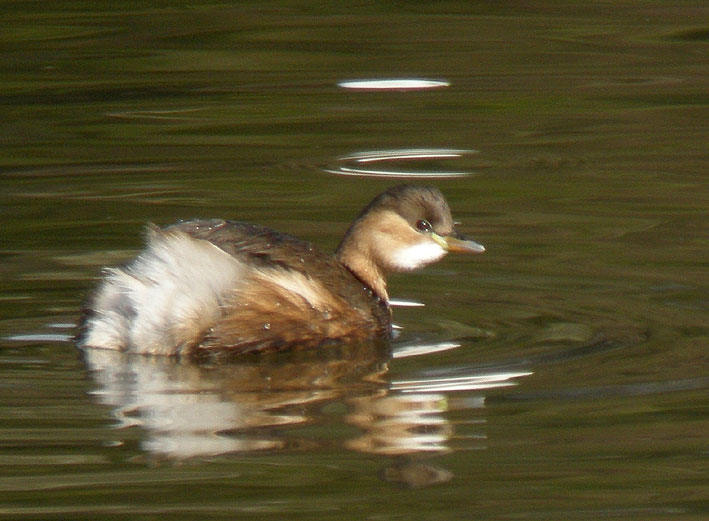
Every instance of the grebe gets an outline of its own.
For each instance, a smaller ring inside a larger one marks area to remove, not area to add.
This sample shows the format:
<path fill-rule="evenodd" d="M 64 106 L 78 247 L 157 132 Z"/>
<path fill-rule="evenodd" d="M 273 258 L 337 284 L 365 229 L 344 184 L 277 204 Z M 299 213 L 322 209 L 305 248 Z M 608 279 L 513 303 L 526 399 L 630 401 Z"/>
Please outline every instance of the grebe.
<path fill-rule="evenodd" d="M 485 247 L 456 233 L 449 206 L 437 188 L 403 185 L 387 189 L 366 206 L 348 229 L 334 255 L 324 254 L 307 242 L 262 226 L 223 220 L 198 220 L 182 222 L 162 229 L 149 225 L 145 249 L 129 265 L 108 269 L 84 310 L 76 345 L 83 348 L 100 348 L 147 354 L 176 355 L 226 349 L 236 352 L 316 346 L 332 341 L 349 342 L 388 337 L 391 332 L 391 316 L 384 274 L 393 271 L 411 271 L 441 259 L 447 252 L 484 253 Z"/>

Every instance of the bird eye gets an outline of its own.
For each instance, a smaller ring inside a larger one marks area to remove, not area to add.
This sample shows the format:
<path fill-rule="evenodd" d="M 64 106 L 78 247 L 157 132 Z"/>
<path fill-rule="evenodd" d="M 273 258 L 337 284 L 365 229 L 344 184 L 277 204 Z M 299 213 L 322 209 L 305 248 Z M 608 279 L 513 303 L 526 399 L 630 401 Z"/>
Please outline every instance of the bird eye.
<path fill-rule="evenodd" d="M 423 232 L 429 232 L 433 229 L 431 224 L 426 220 L 424 219 L 416 221 L 416 225 L 417 229 Z"/>

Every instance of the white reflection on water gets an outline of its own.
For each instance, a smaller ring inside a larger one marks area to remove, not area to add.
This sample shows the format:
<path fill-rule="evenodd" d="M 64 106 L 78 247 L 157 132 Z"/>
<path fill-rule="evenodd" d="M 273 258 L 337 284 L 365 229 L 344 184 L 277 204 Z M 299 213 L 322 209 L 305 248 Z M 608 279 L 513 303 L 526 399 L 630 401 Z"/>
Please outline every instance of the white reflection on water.
<path fill-rule="evenodd" d="M 390 389 L 404 393 L 460 391 L 482 390 L 516 385 L 514 379 L 524 377 L 533 374 L 532 372 L 493 372 L 491 373 L 463 376 L 393 381 Z"/>
<path fill-rule="evenodd" d="M 359 428 L 361 432 L 344 441 L 342 445 L 357 451 L 390 456 L 449 451 L 454 429 L 446 414 L 453 409 L 484 409 L 483 389 L 515 384 L 512 380 L 530 373 L 519 372 L 461 375 L 458 366 L 456 376 L 391 380 L 387 376 L 390 356 L 368 345 L 333 354 L 331 348 L 301 356 L 297 354 L 269 359 L 203 365 L 166 358 L 131 355 L 104 350 L 87 350 L 84 357 L 98 388 L 91 394 L 102 403 L 111 406 L 116 430 L 139 426 L 145 432 L 141 447 L 147 452 L 165 457 L 179 459 L 228 453 L 283 448 L 297 442 L 297 425 L 318 425 L 324 405 L 340 402 L 346 409 L 342 421 Z M 458 347 L 454 341 L 424 344 L 408 343 L 394 348 L 394 358 L 421 355 Z M 451 399 L 452 391 L 475 391 L 474 395 Z M 483 440 L 485 435 L 479 432 L 472 438 Z M 324 432 L 322 443 L 331 443 Z M 312 432 L 306 443 L 313 444 Z"/>
<path fill-rule="evenodd" d="M 3 337 L 1 339 L 9 342 L 28 343 L 38 343 L 51 342 L 68 343 L 72 341 L 74 337 L 74 334 L 62 333 L 22 333 Z M 50 329 L 58 330 L 72 330 L 75 328 L 75 324 L 71 323 L 50 323 L 45 326 Z"/>
<path fill-rule="evenodd" d="M 389 299 L 389 305 L 393 307 L 425 307 L 425 304 L 421 302 L 409 300 L 395 299 Z"/>
<path fill-rule="evenodd" d="M 356 153 L 338 158 L 339 166 L 335 168 L 325 169 L 326 172 L 338 175 L 347 176 L 400 178 L 453 178 L 471 176 L 471 172 L 465 171 L 438 169 L 415 169 L 409 168 L 405 169 L 375 168 L 367 165 L 374 163 L 383 163 L 390 164 L 394 162 L 400 163 L 405 161 L 436 160 L 457 158 L 478 153 L 474 150 L 435 148 L 402 149 L 367 151 Z"/>
<path fill-rule="evenodd" d="M 395 170 L 390 168 L 374 168 L 368 165 L 372 163 L 383 163 L 387 164 L 411 161 L 450 159 L 468 155 L 477 154 L 477 150 L 465 150 L 445 148 L 404 148 L 392 150 L 376 150 L 359 152 L 338 158 L 339 166 L 335 168 L 324 169 L 328 173 L 337 175 L 367 177 L 416 178 L 438 178 L 465 177 L 473 174 L 462 170 L 428 169 L 399 168 Z"/>
<path fill-rule="evenodd" d="M 69 342 L 73 339 L 73 335 L 63 334 L 55 333 L 57 334 L 25 334 L 11 335 L 3 338 L 3 340 L 12 342 L 31 343 L 56 342 L 60 342 L 64 343 Z"/>
<path fill-rule="evenodd" d="M 386 170 L 364 169 L 343 166 L 336 170 L 327 170 L 327 172 L 339 175 L 350 176 L 375 177 L 402 178 L 442 178 L 463 177 L 471 175 L 469 172 L 465 172 L 443 171 L 439 172 L 427 171 L 423 172 L 411 171 L 398 171 Z"/>
<path fill-rule="evenodd" d="M 416 343 L 397 346 L 397 348 L 393 351 L 392 355 L 395 359 L 428 354 L 454 349 L 460 347 L 461 344 L 453 342 L 441 342 L 430 344 L 420 343 Z"/>
<path fill-rule="evenodd" d="M 339 158 L 344 161 L 352 160 L 361 163 L 365 163 L 381 161 L 419 159 L 431 159 L 454 158 L 479 153 L 475 150 L 455 149 L 424 148 L 426 149 L 402 149 L 371 151 L 360 152 Z"/>
<path fill-rule="evenodd" d="M 443 80 L 434 80 L 419 78 L 392 78 L 390 79 L 378 79 L 350 80 L 340 81 L 337 85 L 342 88 L 354 90 L 421 90 L 448 87 L 450 82 Z"/>
<path fill-rule="evenodd" d="M 148 452 L 179 459 L 235 452 L 282 448 L 286 440 L 269 436 L 263 429 L 277 426 L 302 424 L 310 419 L 301 412 L 291 410 L 290 405 L 300 406 L 333 398 L 334 392 L 316 386 L 304 387 L 299 378 L 305 371 L 301 366 L 281 372 L 278 367 L 270 371 L 258 365 L 238 365 L 226 364 L 222 367 L 204 367 L 163 357 L 149 357 L 129 355 L 106 350 L 86 350 L 85 359 L 99 388 L 92 393 L 102 403 L 112 406 L 117 429 L 135 426 L 141 426 L 147 432 L 141 446 Z M 283 386 L 269 393 L 271 379 L 279 380 Z M 238 430 L 239 435 L 227 434 Z M 290 380 L 285 376 L 290 375 L 296 371 Z"/>

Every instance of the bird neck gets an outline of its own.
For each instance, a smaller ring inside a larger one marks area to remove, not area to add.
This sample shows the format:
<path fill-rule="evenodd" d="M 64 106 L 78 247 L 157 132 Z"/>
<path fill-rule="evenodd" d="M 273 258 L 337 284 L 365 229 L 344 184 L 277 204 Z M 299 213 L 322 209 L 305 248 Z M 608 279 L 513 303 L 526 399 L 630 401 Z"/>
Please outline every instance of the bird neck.
<path fill-rule="evenodd" d="M 372 256 L 367 248 L 350 237 L 347 237 L 338 248 L 336 255 L 337 260 L 365 284 L 378 296 L 386 303 L 388 303 L 388 295 L 386 287 L 386 282 L 383 272 L 373 261 Z"/>

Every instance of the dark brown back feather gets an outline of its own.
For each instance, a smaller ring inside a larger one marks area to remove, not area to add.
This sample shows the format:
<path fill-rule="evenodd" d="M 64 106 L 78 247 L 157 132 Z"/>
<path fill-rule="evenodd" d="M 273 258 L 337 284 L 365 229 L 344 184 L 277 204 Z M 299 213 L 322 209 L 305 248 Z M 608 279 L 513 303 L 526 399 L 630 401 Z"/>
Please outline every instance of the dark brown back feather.
<path fill-rule="evenodd" d="M 233 303 L 225 307 L 222 319 L 205 333 L 198 345 L 198 349 L 232 348 L 237 347 L 241 350 L 272 349 L 299 346 L 312 346 L 334 340 L 350 341 L 386 336 L 390 330 L 390 314 L 387 306 L 365 285 L 331 255 L 324 254 L 310 243 L 266 227 L 232 221 L 209 220 L 182 222 L 167 229 L 177 229 L 199 239 L 207 240 L 251 267 L 249 278 L 235 296 Z M 286 290 L 273 279 L 295 277 L 323 290 L 327 302 L 326 309 L 314 307 L 300 295 Z"/>

